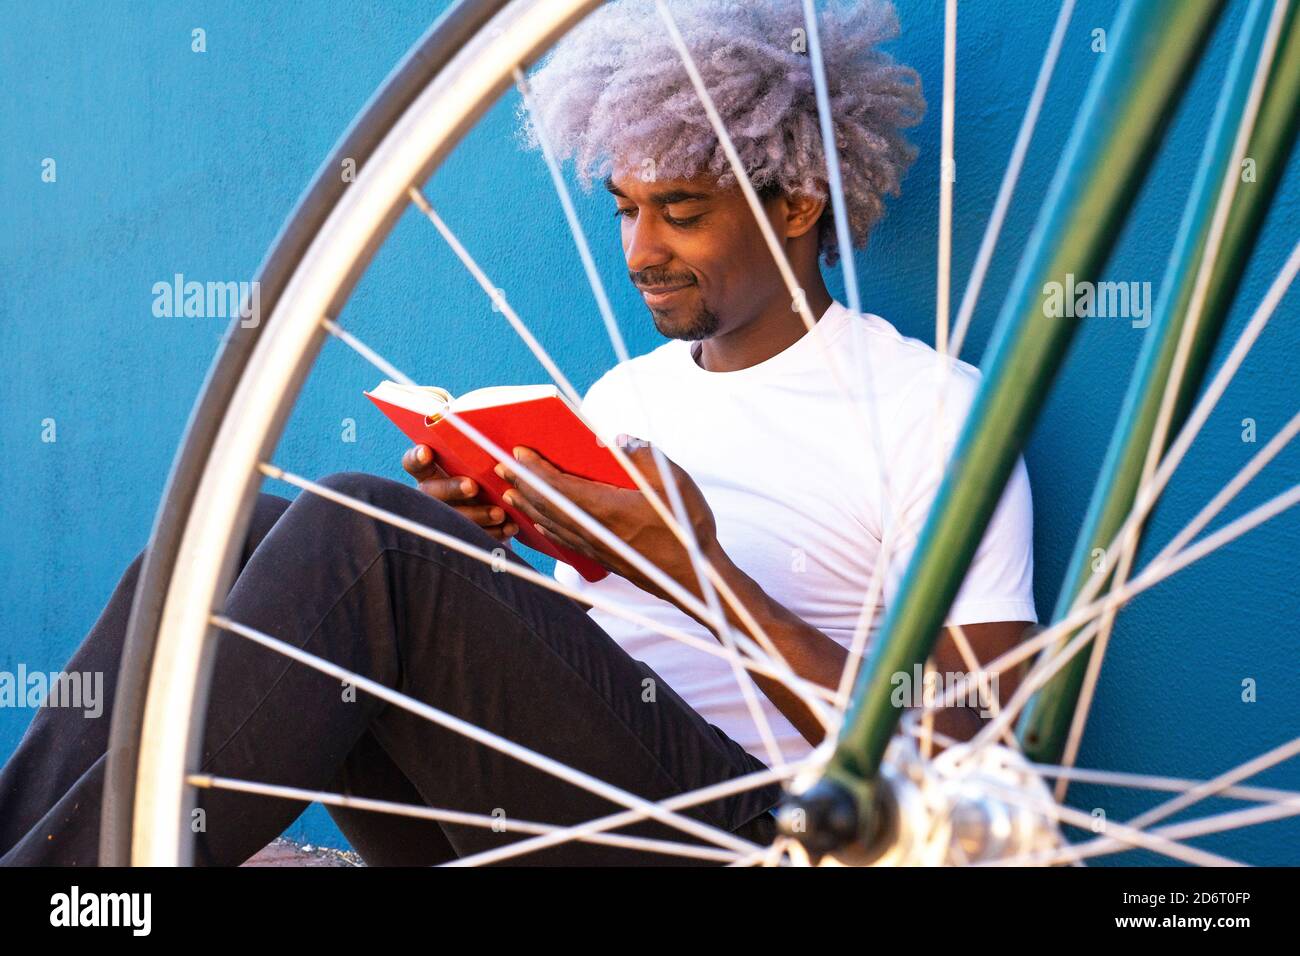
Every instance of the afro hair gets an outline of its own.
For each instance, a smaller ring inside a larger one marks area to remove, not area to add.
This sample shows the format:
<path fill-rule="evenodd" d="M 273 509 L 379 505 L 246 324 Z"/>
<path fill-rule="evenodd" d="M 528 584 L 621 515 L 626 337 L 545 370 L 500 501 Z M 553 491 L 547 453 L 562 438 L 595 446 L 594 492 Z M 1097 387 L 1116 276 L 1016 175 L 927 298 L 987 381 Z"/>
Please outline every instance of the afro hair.
<path fill-rule="evenodd" d="M 722 189 L 734 183 L 734 174 L 677 52 L 651 0 L 615 0 L 593 12 L 562 39 L 528 78 L 532 110 L 519 105 L 520 139 L 526 149 L 539 149 L 542 135 L 560 162 L 572 159 L 581 186 L 589 193 L 596 178 L 650 167 L 655 178 L 689 178 L 708 173 Z M 827 197 L 826 168 L 801 0 L 665 0 L 756 190 Z M 889 0 L 828 0 L 819 12 L 818 22 L 851 241 L 859 249 L 884 211 L 884 195 L 899 195 L 901 179 L 918 152 L 900 132 L 920 122 L 925 110 L 919 74 L 875 48 L 898 35 L 898 18 Z M 819 223 L 819 252 L 831 266 L 840 258 L 830 208 Z"/>

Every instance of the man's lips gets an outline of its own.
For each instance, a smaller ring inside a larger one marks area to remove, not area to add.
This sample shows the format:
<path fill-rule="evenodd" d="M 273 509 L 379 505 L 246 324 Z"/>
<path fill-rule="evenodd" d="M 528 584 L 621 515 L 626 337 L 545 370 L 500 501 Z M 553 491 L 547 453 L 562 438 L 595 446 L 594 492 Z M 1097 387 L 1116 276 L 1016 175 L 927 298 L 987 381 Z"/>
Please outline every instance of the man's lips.
<path fill-rule="evenodd" d="M 647 304 L 656 305 L 665 303 L 681 291 L 691 287 L 693 282 L 668 286 L 638 286 Z"/>

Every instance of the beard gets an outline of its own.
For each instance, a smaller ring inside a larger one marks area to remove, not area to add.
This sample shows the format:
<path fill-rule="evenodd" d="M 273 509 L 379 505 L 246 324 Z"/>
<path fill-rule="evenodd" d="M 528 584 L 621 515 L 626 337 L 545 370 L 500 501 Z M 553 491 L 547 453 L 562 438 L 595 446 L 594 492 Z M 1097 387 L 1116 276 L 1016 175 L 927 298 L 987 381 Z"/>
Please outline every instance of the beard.
<path fill-rule="evenodd" d="M 676 314 L 673 310 L 660 310 L 650 309 L 653 321 L 659 332 L 666 337 L 691 341 L 706 339 L 715 335 L 720 327 L 720 318 L 701 301 L 696 303 L 691 311 L 681 315 Z"/>

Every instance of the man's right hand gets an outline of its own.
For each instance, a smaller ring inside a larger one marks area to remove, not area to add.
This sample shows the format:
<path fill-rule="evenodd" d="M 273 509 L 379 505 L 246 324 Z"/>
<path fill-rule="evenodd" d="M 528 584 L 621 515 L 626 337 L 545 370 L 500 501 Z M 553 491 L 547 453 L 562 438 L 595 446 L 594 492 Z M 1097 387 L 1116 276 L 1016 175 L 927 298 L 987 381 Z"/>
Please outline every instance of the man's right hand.
<path fill-rule="evenodd" d="M 519 530 L 517 525 L 500 507 L 487 503 L 478 497 L 480 489 L 474 480 L 466 476 L 449 476 L 439 465 L 434 451 L 428 445 L 416 445 L 405 453 L 402 460 L 403 469 L 416 480 L 421 491 L 449 505 L 481 527 L 496 540 L 508 543 Z"/>

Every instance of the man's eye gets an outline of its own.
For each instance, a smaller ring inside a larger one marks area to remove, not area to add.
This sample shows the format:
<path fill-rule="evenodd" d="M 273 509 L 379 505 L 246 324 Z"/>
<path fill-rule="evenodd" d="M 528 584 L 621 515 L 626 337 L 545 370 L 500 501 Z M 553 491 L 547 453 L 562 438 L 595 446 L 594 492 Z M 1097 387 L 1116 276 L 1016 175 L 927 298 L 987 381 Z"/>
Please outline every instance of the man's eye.
<path fill-rule="evenodd" d="M 683 218 L 673 217 L 665 211 L 663 214 L 664 221 L 675 227 L 686 227 L 692 225 L 702 218 L 703 214 L 698 214 L 694 216 Z M 637 213 L 636 207 L 627 207 L 625 208 L 616 208 L 614 215 L 615 218 L 633 218 Z"/>
<path fill-rule="evenodd" d="M 680 219 L 671 216 L 665 213 L 664 217 L 666 222 L 677 227 L 684 227 L 692 225 L 702 218 L 702 214 Z"/>

